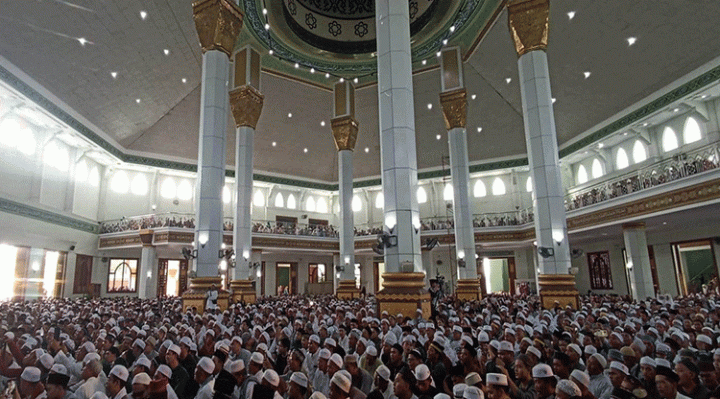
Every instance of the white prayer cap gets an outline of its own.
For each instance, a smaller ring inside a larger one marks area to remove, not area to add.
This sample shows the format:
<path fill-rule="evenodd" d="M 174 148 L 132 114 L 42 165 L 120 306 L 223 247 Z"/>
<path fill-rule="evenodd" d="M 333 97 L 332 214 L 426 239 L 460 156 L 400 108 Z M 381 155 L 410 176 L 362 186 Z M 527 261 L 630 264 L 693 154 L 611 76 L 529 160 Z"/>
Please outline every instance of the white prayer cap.
<path fill-rule="evenodd" d="M 629 373 L 628 369 L 626 365 L 617 361 L 612 361 L 609 368 L 614 369 L 621 371 L 621 372 L 626 375 Z"/>
<path fill-rule="evenodd" d="M 333 376 L 330 383 L 334 384 L 344 392 L 349 394 L 351 387 L 351 381 L 345 375 L 340 372 L 342 371 L 337 371 Z"/>
<path fill-rule="evenodd" d="M 481 378 L 479 374 L 475 372 L 470 372 L 465 378 L 465 383 L 469 386 L 473 386 L 478 383 L 481 382 Z"/>
<path fill-rule="evenodd" d="M 390 371 L 388 367 L 384 365 L 381 365 L 376 369 L 375 373 L 380 376 L 383 380 L 388 381 L 389 381 L 390 377 Z"/>
<path fill-rule="evenodd" d="M 532 370 L 532 377 L 535 378 L 543 378 L 551 377 L 555 376 L 550 366 L 546 364 L 542 363 L 535 365 Z"/>
<path fill-rule="evenodd" d="M 541 353 L 536 347 L 532 346 L 531 346 L 527 348 L 526 353 L 527 355 L 528 353 L 532 354 L 537 357 L 538 360 L 542 358 Z"/>
<path fill-rule="evenodd" d="M 702 342 L 712 346 L 712 340 L 707 335 L 701 334 L 697 336 L 696 341 L 698 342 Z"/>
<path fill-rule="evenodd" d="M 144 341 L 138 338 L 134 341 L 133 345 L 137 345 L 139 347 L 143 350 L 144 350 L 146 345 Z"/>
<path fill-rule="evenodd" d="M 370 345 L 372 346 L 368 346 L 365 353 L 371 356 L 376 356 L 378 355 L 377 350 L 374 346 Z"/>
<path fill-rule="evenodd" d="M 172 371 L 168 365 L 162 364 L 157 369 L 156 373 L 158 372 L 160 373 L 169 379 L 172 377 Z"/>
<path fill-rule="evenodd" d="M 556 389 L 560 391 L 565 393 L 571 397 L 581 396 L 581 391 L 579 387 L 573 382 L 569 380 L 560 380 L 557 384 Z"/>
<path fill-rule="evenodd" d="M 258 352 L 254 352 L 251 356 L 251 359 L 250 359 L 252 363 L 263 364 L 264 362 L 264 356 L 263 354 Z"/>
<path fill-rule="evenodd" d="M 127 368 L 121 365 L 115 365 L 111 370 L 109 374 L 114 376 L 124 382 L 127 382 L 129 375 Z"/>
<path fill-rule="evenodd" d="M 450 396 L 444 393 L 439 393 L 435 395 L 433 399 L 451 399 Z"/>
<path fill-rule="evenodd" d="M 262 379 L 266 380 L 269 383 L 274 387 L 278 387 L 280 380 L 279 376 L 276 371 L 272 369 L 269 369 L 264 372 L 263 377 Z"/>
<path fill-rule="evenodd" d="M 427 365 L 423 364 L 419 364 L 415 369 L 413 373 L 415 377 L 418 381 L 424 381 L 430 378 L 431 374 L 429 369 Z"/>
<path fill-rule="evenodd" d="M 64 365 L 60 364 L 53 364 L 52 368 L 50 369 L 51 373 L 55 373 L 64 375 L 69 376 L 67 369 Z"/>
<path fill-rule="evenodd" d="M 603 369 L 607 368 L 607 361 L 603 355 L 599 353 L 596 353 L 590 356 L 593 358 L 597 360 L 599 364 L 603 367 Z"/>
<path fill-rule="evenodd" d="M 231 373 L 235 373 L 243 371 L 245 368 L 244 360 L 240 359 L 235 361 L 230 364 L 229 370 Z"/>
<path fill-rule="evenodd" d="M 333 347 L 336 347 L 337 345 L 336 341 L 332 338 L 327 338 L 324 343 L 326 344 L 324 345 L 329 345 Z"/>
<path fill-rule="evenodd" d="M 463 396 L 464 399 L 484 399 L 484 395 L 482 391 L 478 388 L 473 386 L 470 386 L 465 389 Z"/>
<path fill-rule="evenodd" d="M 503 341 L 501 342 L 500 343 L 499 350 L 502 351 L 510 351 L 510 352 L 514 351 L 513 344 L 508 341 Z"/>
<path fill-rule="evenodd" d="M 308 379 L 306 375 L 304 373 L 300 372 L 295 372 L 291 375 L 290 379 L 290 382 L 294 382 L 300 386 L 305 387 L 303 388 L 308 388 Z"/>
<path fill-rule="evenodd" d="M 597 349 L 594 346 L 590 345 L 586 345 L 584 349 L 585 354 L 590 355 L 597 353 Z"/>
<path fill-rule="evenodd" d="M 54 360 L 51 354 L 46 353 L 41 356 L 39 360 L 45 369 L 51 369 L 54 363 Z"/>
<path fill-rule="evenodd" d="M 138 374 L 133 377 L 132 384 L 135 385 L 133 384 L 149 385 L 151 381 L 151 379 L 147 373 L 142 372 Z"/>
<path fill-rule="evenodd" d="M 488 385 L 508 386 L 508 382 L 507 378 L 504 374 L 496 373 L 488 373 L 486 376 L 486 380 Z"/>
<path fill-rule="evenodd" d="M 171 344 L 167 350 L 169 352 L 173 352 L 177 354 L 179 356 L 181 352 L 181 348 L 179 346 L 175 344 Z"/>
<path fill-rule="evenodd" d="M 578 354 L 578 355 L 582 355 L 582 351 L 578 345 L 574 343 L 571 344 L 567 346 L 570 348 Z"/>
<path fill-rule="evenodd" d="M 316 391 L 308 398 L 311 399 L 327 399 L 327 397 L 322 393 L 318 391 Z"/>
<path fill-rule="evenodd" d="M 142 356 L 137 359 L 136 364 L 137 365 L 143 366 L 147 368 L 148 370 L 151 369 L 151 363 L 150 361 L 147 357 L 143 356 Z"/>
<path fill-rule="evenodd" d="M 210 358 L 206 357 L 202 357 L 199 361 L 197 365 L 197 366 L 209 374 L 212 374 L 215 368 L 215 364 L 214 363 Z"/>
<path fill-rule="evenodd" d="M 467 387 L 467 385 L 463 383 L 461 383 L 453 386 L 453 396 L 457 399 L 463 398 L 464 392 Z"/>
<path fill-rule="evenodd" d="M 36 383 L 40 381 L 40 379 L 41 373 L 39 369 L 35 367 L 26 367 L 23 371 L 21 375 L 21 379 L 32 383 Z"/>
<path fill-rule="evenodd" d="M 571 373 L 571 377 L 586 387 L 589 387 L 590 382 L 590 378 L 588 374 L 587 373 L 577 369 L 576 369 Z"/>
<path fill-rule="evenodd" d="M 319 351 L 319 358 L 327 360 L 332 356 L 332 354 L 328 349 L 324 348 Z"/>
<path fill-rule="evenodd" d="M 339 367 L 337 368 L 342 368 L 343 366 L 343 361 L 339 354 L 336 353 L 331 356 L 329 361 L 333 363 Z"/>
<path fill-rule="evenodd" d="M 657 365 L 655 360 L 654 359 L 647 356 L 645 356 L 640 359 L 640 364 L 643 365 L 649 366 L 655 368 L 656 368 Z"/>
<path fill-rule="evenodd" d="M 320 344 L 320 337 L 318 335 L 314 334 L 310 336 L 309 341 L 313 342 L 317 342 L 315 343 Z"/>

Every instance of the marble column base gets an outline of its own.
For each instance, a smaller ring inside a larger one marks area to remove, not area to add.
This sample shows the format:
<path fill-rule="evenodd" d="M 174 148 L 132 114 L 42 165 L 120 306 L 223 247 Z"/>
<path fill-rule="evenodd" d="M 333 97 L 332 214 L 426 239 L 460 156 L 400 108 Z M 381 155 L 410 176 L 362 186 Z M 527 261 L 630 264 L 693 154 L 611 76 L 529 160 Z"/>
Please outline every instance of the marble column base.
<path fill-rule="evenodd" d="M 338 286 L 336 290 L 336 295 L 339 299 L 348 300 L 360 298 L 360 290 L 357 288 L 355 280 L 343 280 L 338 282 Z"/>
<path fill-rule="evenodd" d="M 232 292 L 231 299 L 231 303 L 242 303 L 246 304 L 255 303 L 257 298 L 255 290 L 252 285 L 253 281 L 249 280 L 230 280 L 230 287 Z"/>
<path fill-rule="evenodd" d="M 462 279 L 457 281 L 456 296 L 458 300 L 470 301 L 482 299 L 481 287 L 479 279 Z"/>
<path fill-rule="evenodd" d="M 579 305 L 579 293 L 576 288 L 574 275 L 565 274 L 540 274 L 538 277 L 539 292 L 542 306 L 546 309 L 551 309 L 558 305 L 562 307 L 569 305 L 574 309 L 578 309 Z"/>
<path fill-rule="evenodd" d="M 214 277 L 198 277 L 190 279 L 189 284 L 189 289 L 182 294 L 183 307 L 183 311 L 187 311 L 187 309 L 195 307 L 199 315 L 205 312 L 206 295 L 212 284 L 214 283 L 219 292 L 217 305 L 220 310 L 223 311 L 227 309 L 229 305 L 229 292 L 221 289 L 222 281 L 220 276 Z"/>
<path fill-rule="evenodd" d="M 394 316 L 400 313 L 413 319 L 418 309 L 422 310 L 424 318 L 429 318 L 431 314 L 431 298 L 429 293 L 425 286 L 424 273 L 385 273 L 383 276 L 383 289 L 379 291 L 376 295 L 378 306 L 378 315 L 385 311 Z"/>

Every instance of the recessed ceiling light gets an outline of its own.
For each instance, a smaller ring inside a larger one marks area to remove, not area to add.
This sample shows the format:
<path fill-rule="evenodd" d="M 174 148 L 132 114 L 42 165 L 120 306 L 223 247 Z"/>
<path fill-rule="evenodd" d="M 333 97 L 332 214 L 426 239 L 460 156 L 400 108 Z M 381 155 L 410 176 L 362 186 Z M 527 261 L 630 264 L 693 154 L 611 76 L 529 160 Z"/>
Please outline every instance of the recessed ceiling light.
<path fill-rule="evenodd" d="M 422 65 L 426 65 L 427 64 L 427 60 L 422 60 Z"/>
<path fill-rule="evenodd" d="M 140 11 L 140 18 L 143 20 L 145 20 L 147 16 L 147 12 L 143 10 L 144 11 Z"/>
<path fill-rule="evenodd" d="M 450 27 L 449 30 L 451 33 L 455 31 L 455 27 L 454 25 Z"/>
<path fill-rule="evenodd" d="M 680 109 L 678 108 L 674 108 L 673 111 L 674 113 L 679 112 Z"/>
<path fill-rule="evenodd" d="M 168 49 L 164 49 L 163 52 L 166 56 L 170 54 L 170 50 Z"/>
<path fill-rule="evenodd" d="M 358 78 L 354 78 L 353 82 L 357 84 L 359 81 L 359 79 Z"/>
<path fill-rule="evenodd" d="M 554 104 L 556 102 L 556 98 L 552 98 L 552 103 Z"/>
<path fill-rule="evenodd" d="M 315 68 L 311 68 L 310 71 L 313 75 L 315 72 Z"/>
<path fill-rule="evenodd" d="M 343 83 L 344 82 L 344 78 L 341 77 L 339 80 L 340 83 Z"/>
<path fill-rule="evenodd" d="M 181 80 L 183 84 L 187 83 L 187 79 L 186 78 L 182 78 Z"/>
<path fill-rule="evenodd" d="M 631 46 L 635 44 L 637 39 L 634 37 L 629 37 L 625 40 L 627 40 L 629 46 Z"/>
<path fill-rule="evenodd" d="M 367 147 L 365 147 L 365 153 L 369 153 L 369 148 Z"/>
<path fill-rule="evenodd" d="M 573 19 L 575 15 L 575 11 L 571 11 L 567 13 L 567 15 L 570 21 L 571 20 Z"/>
<path fill-rule="evenodd" d="M 328 73 L 326 73 L 325 76 L 326 78 L 330 78 L 330 74 Z"/>
<path fill-rule="evenodd" d="M 604 143 L 599 143 L 598 146 L 598 148 L 603 148 L 604 147 Z"/>
<path fill-rule="evenodd" d="M 269 55 L 273 55 L 274 53 L 274 52 L 271 48 L 268 52 Z"/>
<path fill-rule="evenodd" d="M 664 222 L 661 224 L 666 225 L 667 225 L 667 222 Z"/>
<path fill-rule="evenodd" d="M 292 116 L 292 113 L 288 113 L 288 118 L 292 118 L 293 114 Z"/>
<path fill-rule="evenodd" d="M 321 121 L 320 125 L 324 127 L 326 125 L 325 121 Z"/>
<path fill-rule="evenodd" d="M 624 135 L 622 136 L 627 136 L 628 134 L 628 132 L 626 132 L 622 134 Z"/>
<path fill-rule="evenodd" d="M 270 28 L 270 26 L 267 22 L 264 26 L 265 30 L 269 30 Z"/>
<path fill-rule="evenodd" d="M 513 79 L 509 77 L 505 79 L 506 83 L 506 84 L 510 84 L 512 80 Z"/>
<path fill-rule="evenodd" d="M 650 125 L 648 124 L 650 123 L 646 122 L 641 126 L 646 127 Z"/>
<path fill-rule="evenodd" d="M 274 141 L 272 143 L 273 148 L 274 147 L 278 144 Z"/>
<path fill-rule="evenodd" d="M 443 40 L 443 45 L 447 45 L 448 44 L 448 40 L 446 39 Z"/>
<path fill-rule="evenodd" d="M 428 103 L 427 106 L 428 110 L 431 110 L 433 106 L 432 103 Z"/>
<path fill-rule="evenodd" d="M 113 79 L 117 78 L 118 74 L 118 73 L 113 71 L 113 72 L 110 73 Z"/>
<path fill-rule="evenodd" d="M 583 74 L 585 78 L 586 79 L 590 77 L 591 76 L 591 72 L 587 71 L 583 73 Z"/>
<path fill-rule="evenodd" d="M 478 133 L 482 132 L 482 127 L 477 127 L 477 131 Z"/>
<path fill-rule="evenodd" d="M 436 137 L 437 140 L 441 140 L 442 137 L 441 134 L 437 134 Z"/>
<path fill-rule="evenodd" d="M 471 97 L 472 100 L 475 100 L 477 96 L 476 94 L 472 94 Z"/>
<path fill-rule="evenodd" d="M 588 154 L 588 151 L 586 151 L 582 154 Z"/>
<path fill-rule="evenodd" d="M 87 39 L 83 38 L 78 38 L 79 43 L 83 46 L 87 43 L 88 43 Z"/>
<path fill-rule="evenodd" d="M 439 50 L 436 54 L 436 57 L 440 58 L 439 57 L 441 56 L 441 52 Z"/>
<path fill-rule="evenodd" d="M 706 94 L 704 94 L 699 98 L 704 99 L 708 97 L 708 95 Z"/>
<path fill-rule="evenodd" d="M 135 102 L 139 104 L 141 101 L 142 100 L 138 98 L 134 101 L 137 101 Z"/>
<path fill-rule="evenodd" d="M 306 149 L 305 147 L 303 150 L 304 153 L 307 153 L 308 151 L 307 147 Z"/>
<path fill-rule="evenodd" d="M 267 9 L 265 8 L 263 8 L 263 15 L 267 15 Z"/>
<path fill-rule="evenodd" d="M 294 65 L 297 70 L 299 67 L 299 63 L 295 63 L 295 65 Z"/>

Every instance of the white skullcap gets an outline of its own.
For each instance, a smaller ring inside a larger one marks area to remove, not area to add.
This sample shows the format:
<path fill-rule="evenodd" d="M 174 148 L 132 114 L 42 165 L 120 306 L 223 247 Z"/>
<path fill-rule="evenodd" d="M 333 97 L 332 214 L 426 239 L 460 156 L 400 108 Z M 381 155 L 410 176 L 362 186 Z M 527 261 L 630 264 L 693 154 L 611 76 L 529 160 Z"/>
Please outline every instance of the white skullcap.
<path fill-rule="evenodd" d="M 169 352 L 173 352 L 177 354 L 179 356 L 181 352 L 181 348 L 177 345 L 176 344 L 172 344 L 168 347 L 167 351 Z"/>
<path fill-rule="evenodd" d="M 54 360 L 51 354 L 45 353 L 39 359 L 40 363 L 42 364 L 45 369 L 51 369 L 54 363 Z"/>
<path fill-rule="evenodd" d="M 556 389 L 560 391 L 565 393 L 571 397 L 580 396 L 582 395 L 580 388 L 573 382 L 569 380 L 560 380 L 557 384 Z"/>
<path fill-rule="evenodd" d="M 481 378 L 479 374 L 475 372 L 470 372 L 465 378 L 465 383 L 469 386 L 473 386 L 478 383 L 481 382 Z"/>
<path fill-rule="evenodd" d="M 396 334 L 391 333 L 389 334 L 387 334 L 384 338 L 384 343 L 391 346 L 396 344 L 397 343 L 397 339 L 395 335 Z"/>
<path fill-rule="evenodd" d="M 150 361 L 147 357 L 143 356 L 142 356 L 137 359 L 136 364 L 137 365 L 143 366 L 147 368 L 148 370 L 151 369 L 151 363 Z"/>
<path fill-rule="evenodd" d="M 571 373 L 571 377 L 578 381 L 578 382 L 586 387 L 589 387 L 590 383 L 590 378 L 588 374 L 587 373 L 577 369 L 576 369 Z"/>
<path fill-rule="evenodd" d="M 256 349 L 259 353 L 260 351 L 264 352 L 268 352 L 268 347 L 265 343 L 261 343 L 256 346 Z"/>
<path fill-rule="evenodd" d="M 383 380 L 388 381 L 389 381 L 390 377 L 390 372 L 389 368 L 384 365 L 381 365 L 376 369 L 375 373 L 380 376 Z"/>
<path fill-rule="evenodd" d="M 655 360 L 657 368 L 658 367 L 665 367 L 672 370 L 673 368 L 671 364 L 667 359 L 657 358 Z"/>
<path fill-rule="evenodd" d="M 250 359 L 252 363 L 256 363 L 262 365 L 264 362 L 264 356 L 263 354 L 258 352 L 254 352 L 251 356 L 251 359 Z"/>
<path fill-rule="evenodd" d="M 706 335 L 702 334 L 701 334 L 697 336 L 696 341 L 698 342 L 702 342 L 712 346 L 712 342 L 711 338 Z"/>
<path fill-rule="evenodd" d="M 232 373 L 237 373 L 243 371 L 245 368 L 244 360 L 240 359 L 235 361 L 230 364 L 229 371 Z"/>
<path fill-rule="evenodd" d="M 333 363 L 338 366 L 338 368 L 342 369 L 343 365 L 343 360 L 339 354 L 335 353 L 330 357 L 329 361 Z"/>
<path fill-rule="evenodd" d="M 458 399 L 463 398 L 464 392 L 467 387 L 467 385 L 463 383 L 461 383 L 453 386 L 453 396 Z"/>
<path fill-rule="evenodd" d="M 508 381 L 506 375 L 498 373 L 487 373 L 486 378 L 487 384 L 490 385 L 508 386 Z"/>
<path fill-rule="evenodd" d="M 331 358 L 332 354 L 327 348 L 324 348 L 319 351 L 319 358 L 327 360 Z"/>
<path fill-rule="evenodd" d="M 375 357 L 378 355 L 377 350 L 374 346 L 370 345 L 372 346 L 368 346 L 365 353 L 366 353 L 370 356 L 374 356 Z"/>
<path fill-rule="evenodd" d="M 327 399 L 327 397 L 322 393 L 318 391 L 316 391 L 308 398 L 311 399 Z"/>
<path fill-rule="evenodd" d="M 181 337 L 180 344 L 186 345 L 189 349 L 191 347 L 193 343 L 191 339 L 189 337 L 186 336 L 182 338 Z"/>
<path fill-rule="evenodd" d="M 585 354 L 590 355 L 597 353 L 597 349 L 594 346 L 590 345 L 586 345 L 584 349 Z"/>
<path fill-rule="evenodd" d="M 143 350 L 144 350 L 146 345 L 144 341 L 138 338 L 134 341 L 133 345 L 137 345 L 138 346 Z"/>
<path fill-rule="evenodd" d="M 36 383 L 40 381 L 40 379 L 41 373 L 39 369 L 35 367 L 26 367 L 23 371 L 21 375 L 21 379 L 32 383 Z"/>
<path fill-rule="evenodd" d="M 157 368 L 156 373 L 158 372 L 160 373 L 169 379 L 172 377 L 172 371 L 168 365 L 162 364 Z"/>
<path fill-rule="evenodd" d="M 134 384 L 149 385 L 151 381 L 151 380 L 150 376 L 146 373 L 142 372 L 134 376 L 132 382 L 133 386 Z"/>
<path fill-rule="evenodd" d="M 501 341 L 498 349 L 501 351 L 510 351 L 510 352 L 514 351 L 513 344 L 508 341 Z"/>
<path fill-rule="evenodd" d="M 99 392 L 95 392 L 90 398 L 91 399 L 108 399 L 107 395 L 103 392 L 97 391 Z"/>
<path fill-rule="evenodd" d="M 655 368 L 656 368 L 657 365 L 654 359 L 647 356 L 645 356 L 640 359 L 640 364 L 643 365 L 649 366 Z"/>
<path fill-rule="evenodd" d="M 205 371 L 206 373 L 211 374 L 214 372 L 215 366 L 214 362 L 209 358 L 207 357 L 202 357 L 199 361 L 197 365 L 197 367 L 198 367 Z"/>
<path fill-rule="evenodd" d="M 592 358 L 596 359 L 603 369 L 607 368 L 607 361 L 603 355 L 599 353 L 594 353 L 596 354 L 591 355 L 591 359 Z"/>
<path fill-rule="evenodd" d="M 332 338 L 327 338 L 324 343 L 326 344 L 324 345 L 329 345 L 333 347 L 336 347 L 337 345 L 336 341 Z"/>
<path fill-rule="evenodd" d="M 290 382 L 293 382 L 305 388 L 308 388 L 308 379 L 306 375 L 304 373 L 300 372 L 295 372 L 291 375 L 290 380 Z"/>
<path fill-rule="evenodd" d="M 532 354 L 538 358 L 539 359 L 543 358 L 542 357 L 541 353 L 536 347 L 532 346 L 531 346 L 527 348 L 526 353 L 527 354 Z"/>
<path fill-rule="evenodd" d="M 52 368 L 50 370 L 51 373 L 55 373 L 64 375 L 69 376 L 67 369 L 64 365 L 60 364 L 53 364 Z"/>
<path fill-rule="evenodd" d="M 413 373 L 417 381 L 424 381 L 432 377 L 429 369 L 427 365 L 423 364 L 419 364 L 415 369 Z"/>
<path fill-rule="evenodd" d="M 623 374 L 628 375 L 629 371 L 626 365 L 617 361 L 612 361 L 610 365 L 611 370 L 612 369 L 620 370 Z"/>
<path fill-rule="evenodd" d="M 451 399 L 450 396 L 444 393 L 439 393 L 435 395 L 433 399 Z"/>
<path fill-rule="evenodd" d="M 278 387 L 280 380 L 279 376 L 276 371 L 272 369 L 269 369 L 264 372 L 262 379 L 266 380 L 269 383 L 274 387 Z"/>
<path fill-rule="evenodd" d="M 320 344 L 320 337 L 318 335 L 314 334 L 310 336 L 309 341 L 312 342 L 317 342 L 315 343 Z"/>
<path fill-rule="evenodd" d="M 470 386 L 465 389 L 463 396 L 464 399 L 484 399 L 484 395 L 482 391 L 478 388 L 473 386 Z"/>
<path fill-rule="evenodd" d="M 128 382 L 129 373 L 126 367 L 125 367 L 121 365 L 115 365 L 111 370 L 108 376 L 112 375 L 124 382 Z"/>
<path fill-rule="evenodd" d="M 543 378 L 551 377 L 555 376 L 550 366 L 546 364 L 542 363 L 535 365 L 532 370 L 532 377 L 535 378 Z"/>
<path fill-rule="evenodd" d="M 579 355 L 582 355 L 582 351 L 578 345 L 574 343 L 571 344 L 567 346 L 570 348 L 574 351 Z"/>

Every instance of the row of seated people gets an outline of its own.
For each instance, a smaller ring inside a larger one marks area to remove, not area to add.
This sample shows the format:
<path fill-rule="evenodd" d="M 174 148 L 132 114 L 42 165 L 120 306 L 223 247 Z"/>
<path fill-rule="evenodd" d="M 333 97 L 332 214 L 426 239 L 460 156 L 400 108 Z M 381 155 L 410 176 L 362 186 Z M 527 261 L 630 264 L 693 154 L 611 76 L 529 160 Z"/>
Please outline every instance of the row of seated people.
<path fill-rule="evenodd" d="M 127 218 L 123 217 L 120 221 L 114 222 L 104 222 L 100 224 L 100 234 L 155 228 L 169 227 L 182 228 L 195 228 L 194 218 L 186 217 L 160 217 L 154 215 L 150 216 L 137 218 Z"/>

